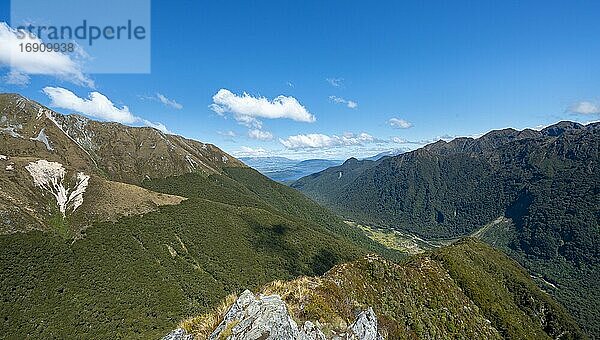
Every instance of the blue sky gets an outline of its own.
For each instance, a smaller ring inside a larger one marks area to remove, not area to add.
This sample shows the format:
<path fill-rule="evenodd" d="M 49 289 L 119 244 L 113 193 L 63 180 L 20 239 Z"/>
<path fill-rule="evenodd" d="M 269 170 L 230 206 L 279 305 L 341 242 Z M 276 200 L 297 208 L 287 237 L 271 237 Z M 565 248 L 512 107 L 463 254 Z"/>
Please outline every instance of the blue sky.
<path fill-rule="evenodd" d="M 0 67 L 0 92 L 17 92 L 47 105 L 53 104 L 51 94 L 64 96 L 65 92 L 42 91 L 47 88 L 68 90 L 85 103 L 93 92 L 99 92 L 114 105 L 116 116 L 102 115 L 86 105 L 66 104 L 55 97 L 54 108 L 61 113 L 78 112 L 113 121 L 126 105 L 135 125 L 160 122 L 171 132 L 214 144 L 235 155 L 281 155 L 299 159 L 320 157 L 343 159 L 351 156 L 362 157 L 397 148 L 416 148 L 426 141 L 455 136 L 475 136 L 493 129 L 508 127 L 522 128 L 546 125 L 565 119 L 585 122 L 600 119 L 600 27 L 598 23 L 599 1 L 432 1 L 428 2 L 302 1 L 225 2 L 221 1 L 153 1 L 151 14 L 151 74 L 83 74 L 94 86 L 51 71 L 44 75 L 29 74 L 26 81 L 10 79 L 10 67 Z M 0 20 L 10 24 L 9 2 L 1 0 Z M 229 95 L 219 104 L 212 98 L 223 88 Z M 284 102 L 272 102 L 277 96 L 284 96 Z M 165 105 L 156 94 L 164 95 Z"/>

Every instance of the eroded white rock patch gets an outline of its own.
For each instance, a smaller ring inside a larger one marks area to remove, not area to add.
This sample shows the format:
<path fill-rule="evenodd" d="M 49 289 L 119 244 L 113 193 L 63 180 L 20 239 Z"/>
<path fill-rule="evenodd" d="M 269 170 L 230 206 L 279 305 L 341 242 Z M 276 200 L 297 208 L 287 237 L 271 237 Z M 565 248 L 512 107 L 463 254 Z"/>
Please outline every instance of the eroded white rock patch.
<path fill-rule="evenodd" d="M 54 150 L 50 143 L 48 138 L 46 134 L 45 133 L 45 128 L 42 128 L 36 138 L 30 138 L 30 140 L 38 141 L 43 143 L 48 151 L 52 151 Z"/>
<path fill-rule="evenodd" d="M 88 185 L 90 177 L 82 172 L 77 173 L 75 184 L 72 188 L 67 188 L 64 182 L 66 171 L 62 164 L 57 162 L 50 162 L 46 160 L 37 160 L 39 161 L 29 163 L 26 168 L 33 178 L 34 185 L 53 195 L 57 205 L 64 218 L 69 210 L 72 212 L 82 205 L 84 200 L 83 196 Z"/>

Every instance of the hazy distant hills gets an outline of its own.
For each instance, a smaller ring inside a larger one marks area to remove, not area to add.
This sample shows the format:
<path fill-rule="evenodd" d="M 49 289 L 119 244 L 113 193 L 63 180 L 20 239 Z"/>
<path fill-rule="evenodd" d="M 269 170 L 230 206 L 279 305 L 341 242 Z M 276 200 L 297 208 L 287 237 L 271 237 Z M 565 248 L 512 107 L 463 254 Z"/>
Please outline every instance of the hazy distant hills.
<path fill-rule="evenodd" d="M 591 334 L 600 335 L 599 315 L 600 295 L 594 287 L 600 278 L 600 180 L 600 122 L 584 125 L 572 122 L 561 122 L 539 131 L 506 129 L 491 132 L 479 138 L 458 138 L 449 142 L 439 141 L 414 151 L 374 162 L 351 159 L 343 164 L 303 178 L 291 185 L 347 218 L 364 223 L 412 232 L 427 238 L 444 238 L 465 235 L 501 216 L 510 218 L 514 225 L 508 229 L 495 231 L 493 242 L 510 253 L 533 272 L 555 284 L 548 289 L 569 307 Z"/>
<path fill-rule="evenodd" d="M 241 157 L 239 160 L 262 173 L 264 175 L 274 180 L 282 183 L 289 184 L 301 178 L 321 171 L 331 167 L 339 166 L 345 161 L 339 160 L 317 159 L 310 159 L 301 161 L 293 160 L 283 157 Z M 406 151 L 398 149 L 382 152 L 376 155 L 363 159 L 365 160 L 376 161 L 386 157 L 396 156 Z"/>
<path fill-rule="evenodd" d="M 257 170 L 273 180 L 284 183 L 290 183 L 300 178 L 313 173 L 321 171 L 332 166 L 338 165 L 342 163 L 342 161 L 321 159 L 312 159 L 300 161 L 293 160 L 283 157 L 243 157 L 239 159 L 249 166 Z"/>
<path fill-rule="evenodd" d="M 376 161 L 381 159 L 382 158 L 387 157 L 391 157 L 399 155 L 408 151 L 404 149 L 393 149 L 395 150 L 390 150 L 382 152 L 370 157 L 364 158 L 364 160 L 369 160 Z"/>

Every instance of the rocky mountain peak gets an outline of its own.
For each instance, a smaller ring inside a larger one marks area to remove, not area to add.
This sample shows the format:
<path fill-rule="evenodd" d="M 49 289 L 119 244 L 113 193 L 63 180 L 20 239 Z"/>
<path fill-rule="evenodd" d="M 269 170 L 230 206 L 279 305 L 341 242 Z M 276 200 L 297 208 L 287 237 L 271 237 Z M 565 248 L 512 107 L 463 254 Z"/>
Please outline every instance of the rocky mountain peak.
<path fill-rule="evenodd" d="M 564 132 L 583 129 L 584 127 L 583 125 L 575 122 L 567 121 L 562 121 L 552 125 L 545 128 L 541 131 L 544 135 L 553 136 L 561 136 Z"/>

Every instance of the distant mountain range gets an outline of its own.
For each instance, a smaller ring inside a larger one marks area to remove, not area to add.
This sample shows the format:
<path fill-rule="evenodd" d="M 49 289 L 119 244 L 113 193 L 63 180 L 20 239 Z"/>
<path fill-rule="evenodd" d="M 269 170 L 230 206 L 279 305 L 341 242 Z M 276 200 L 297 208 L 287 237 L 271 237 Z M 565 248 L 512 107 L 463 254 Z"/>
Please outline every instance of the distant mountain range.
<path fill-rule="evenodd" d="M 293 160 L 283 157 L 242 157 L 238 159 L 247 165 L 257 170 L 266 176 L 275 181 L 288 184 L 300 178 L 313 173 L 321 171 L 329 167 L 341 164 L 343 161 L 320 159 L 312 159 L 300 161 Z"/>
<path fill-rule="evenodd" d="M 381 159 L 382 158 L 387 157 L 391 157 L 399 155 L 408 151 L 409 150 L 403 149 L 393 149 L 395 150 L 390 150 L 382 152 L 370 157 L 365 158 L 362 160 L 369 160 L 376 161 Z"/>
<path fill-rule="evenodd" d="M 290 159 L 283 157 L 241 157 L 238 159 L 247 165 L 257 170 L 271 179 L 286 184 L 290 184 L 299 179 L 308 175 L 319 172 L 328 168 L 338 166 L 344 162 L 340 160 L 316 159 L 311 159 L 300 161 Z M 382 152 L 373 156 L 363 159 L 370 160 L 376 161 L 386 157 L 396 156 L 405 152 L 407 150 L 399 149 Z"/>
<path fill-rule="evenodd" d="M 449 142 L 439 141 L 414 151 L 376 161 L 350 159 L 341 165 L 304 177 L 291 185 L 348 219 L 362 223 L 414 233 L 425 238 L 450 238 L 469 234 L 500 217 L 511 219 L 512 226 L 496 230 L 488 230 L 491 242 L 504 249 L 534 273 L 554 284 L 547 289 L 570 308 L 590 334 L 600 337 L 600 292 L 594 287 L 600 280 L 600 138 L 600 122 L 584 125 L 572 122 L 561 122 L 539 131 L 506 129 L 490 132 L 479 138 L 457 138 Z"/>

